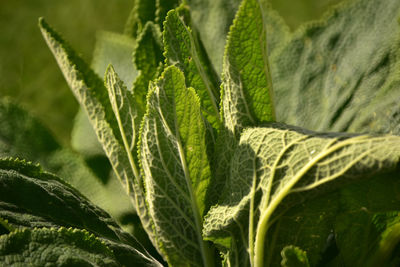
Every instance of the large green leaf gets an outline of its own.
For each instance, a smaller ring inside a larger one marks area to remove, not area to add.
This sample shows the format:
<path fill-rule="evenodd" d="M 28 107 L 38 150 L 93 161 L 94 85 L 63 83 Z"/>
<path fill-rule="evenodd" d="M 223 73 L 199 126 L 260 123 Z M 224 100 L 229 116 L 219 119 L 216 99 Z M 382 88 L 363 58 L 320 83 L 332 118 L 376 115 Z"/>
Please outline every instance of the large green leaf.
<path fill-rule="evenodd" d="M 270 124 L 262 128 L 253 128 L 245 130 L 240 139 L 240 144 L 234 153 L 230 167 L 230 175 L 220 201 L 217 206 L 211 208 L 205 219 L 204 232 L 205 236 L 229 250 L 228 259 L 233 264 L 245 266 L 251 263 L 257 266 L 262 266 L 273 258 L 275 240 L 279 237 L 279 231 L 275 228 L 292 229 L 287 225 L 280 225 L 274 224 L 281 219 L 289 208 L 295 205 L 299 205 L 307 199 L 315 197 L 330 190 L 345 188 L 349 182 L 360 180 L 360 182 L 368 184 L 371 176 L 382 184 L 392 180 L 389 184 L 398 184 L 400 156 L 400 137 L 394 136 L 378 136 L 331 134 L 320 134 L 280 124 Z M 387 201 L 376 201 L 382 198 L 381 192 L 368 196 L 383 211 L 387 211 Z M 399 202 L 392 190 L 393 205 Z M 340 200 L 332 198 L 333 203 Z M 302 244 L 295 244 L 303 249 Z M 288 242 L 294 241 L 289 238 Z"/>
<path fill-rule="evenodd" d="M 206 149 L 206 131 L 204 122 L 201 115 L 199 99 L 192 88 L 186 88 L 184 74 L 175 67 L 171 66 L 166 69 L 160 78 L 150 85 L 147 110 L 143 122 L 140 138 L 140 159 L 144 177 L 146 192 L 146 197 L 149 207 L 149 212 L 154 222 L 154 227 L 158 248 L 170 265 L 185 266 L 211 266 L 213 261 L 207 244 L 202 238 L 202 223 L 205 210 L 205 196 L 210 177 L 210 169 Z"/>
<path fill-rule="evenodd" d="M 267 54 L 266 23 L 263 16 L 260 4 L 258 0 L 245 0 L 241 5 L 229 33 L 225 53 L 222 80 L 221 111 L 224 127 L 221 129 L 217 140 L 215 162 L 213 169 L 216 174 L 212 182 L 212 193 L 210 193 L 210 204 L 212 204 L 220 193 L 229 173 L 229 164 L 241 132 L 245 127 L 256 126 L 263 122 L 274 121 L 274 110 L 271 79 L 269 73 Z"/>
<path fill-rule="evenodd" d="M 114 116 L 110 101 L 107 94 L 107 91 L 102 81 L 87 65 L 62 39 L 43 19 L 40 19 L 39 25 L 43 35 L 49 47 L 53 53 L 72 91 L 85 110 L 95 130 L 99 140 L 103 145 L 105 151 L 122 183 L 129 193 L 131 191 L 133 182 L 133 174 L 129 167 L 129 162 L 123 148 L 123 144 L 121 136 L 119 132 L 118 124 Z"/>
<path fill-rule="evenodd" d="M 85 110 L 96 132 L 97 137 L 102 145 L 105 152 L 110 161 L 116 175 L 121 182 L 133 202 L 142 224 L 147 233 L 152 237 L 153 228 L 151 219 L 148 215 L 147 208 L 144 197 L 142 178 L 132 159 L 131 151 L 126 151 L 126 131 L 131 130 L 119 127 L 124 127 L 114 114 L 113 106 L 118 107 L 117 103 L 111 103 L 105 87 L 102 81 L 88 67 L 83 60 L 79 58 L 69 46 L 64 42 L 60 36 L 56 33 L 41 19 L 39 24 L 43 35 L 48 45 L 52 51 L 71 89 L 80 103 Z M 117 99 L 111 97 L 111 102 Z M 120 101 L 127 101 L 123 99 Z M 133 120 L 136 118 L 129 118 Z"/>
<path fill-rule="evenodd" d="M 318 131 L 378 132 L 400 134 L 400 80 L 399 71 L 400 42 L 399 38 L 400 30 L 398 22 L 400 7 L 400 2 L 396 0 L 387 0 L 384 4 L 377 0 L 355 0 L 341 5 L 326 15 L 324 20 L 307 24 L 294 33 L 289 42 L 271 57 L 271 67 L 276 100 L 276 108 L 277 120 L 286 123 Z"/>
<path fill-rule="evenodd" d="M 152 258 L 134 238 L 122 230 L 106 212 L 94 205 L 68 184 L 57 177 L 42 171 L 40 167 L 23 161 L 11 159 L 0 159 L 0 217 L 7 220 L 9 224 L 15 228 L 56 227 L 70 227 L 84 229 L 97 236 L 112 250 L 117 260 L 123 264 L 129 263 L 129 261 L 152 265 L 158 265 Z"/>
<path fill-rule="evenodd" d="M 236 13 L 241 2 L 240 0 L 188 0 L 187 3 L 189 5 L 194 25 L 199 31 L 201 39 L 215 69 L 218 73 L 222 72 L 224 50 L 228 33 Z M 272 10 L 267 0 L 262 0 L 261 3 L 266 24 L 267 34 L 268 52 L 271 53 L 285 41 L 289 34 L 289 30 L 281 17 L 276 12 Z"/>
<path fill-rule="evenodd" d="M 7 235 L 0 236 L 0 263 L 9 266 L 25 265 L 34 266 L 44 266 L 50 264 L 57 266 L 64 266 L 68 265 L 81 266 L 119 266 L 118 262 L 115 258 L 112 252 L 107 246 L 94 236 L 85 231 L 62 228 L 56 229 L 25 229 L 21 231 L 14 232 Z"/>
<path fill-rule="evenodd" d="M 119 266 L 118 262 L 115 258 L 112 252 L 107 246 L 94 236 L 83 230 L 61 228 L 57 229 L 27 229 L 0 236 L 0 264 L 10 266 L 24 265 L 31 266 L 45 266 L 51 264 L 55 266 Z"/>
<path fill-rule="evenodd" d="M 263 122 L 275 121 L 272 93 L 272 89 L 267 52 L 267 44 L 265 24 L 260 4 L 258 0 L 244 0 L 239 9 L 228 37 L 225 53 L 222 77 L 223 81 L 222 86 L 222 104 L 221 108 L 225 126 L 229 130 L 237 137 L 245 127 L 258 125 Z"/>
<path fill-rule="evenodd" d="M 168 64 L 173 65 L 181 69 L 185 76 L 186 80 L 186 85 L 195 89 L 200 98 L 202 110 L 205 118 L 218 130 L 220 121 L 219 108 L 220 98 L 218 85 L 220 83 L 204 51 L 200 49 L 200 45 L 198 41 L 195 37 L 196 33 L 186 26 L 183 17 L 178 13 L 182 13 L 188 17 L 187 11 L 183 6 L 178 9 L 170 11 L 168 14 L 164 24 L 163 39 L 166 59 Z"/>

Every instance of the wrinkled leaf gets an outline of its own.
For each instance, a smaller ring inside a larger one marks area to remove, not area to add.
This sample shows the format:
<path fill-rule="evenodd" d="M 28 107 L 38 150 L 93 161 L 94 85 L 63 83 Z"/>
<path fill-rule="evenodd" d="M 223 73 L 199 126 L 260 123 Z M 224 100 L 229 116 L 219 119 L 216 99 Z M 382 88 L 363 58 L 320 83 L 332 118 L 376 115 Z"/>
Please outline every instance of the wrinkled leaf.
<path fill-rule="evenodd" d="M 257 0 L 245 0 L 241 5 L 229 33 L 225 53 L 222 77 L 223 81 L 222 86 L 223 90 L 222 95 L 222 112 L 225 126 L 229 130 L 237 137 L 245 127 L 258 125 L 263 122 L 274 121 L 274 108 L 272 94 L 272 88 L 267 55 L 266 30 L 260 5 Z"/>
<path fill-rule="evenodd" d="M 385 5 L 381 1 L 359 0 L 347 2 L 327 14 L 323 20 L 308 24 L 295 32 L 289 42 L 271 57 L 271 67 L 276 100 L 276 114 L 279 121 L 317 131 L 342 131 L 353 132 L 400 133 L 400 80 L 398 72 L 399 67 L 400 45 L 399 36 L 400 32 L 398 21 L 400 9 L 400 2 L 396 0 L 385 1 Z"/>
<path fill-rule="evenodd" d="M 219 111 L 219 106 L 220 100 L 218 87 L 219 83 L 218 79 L 204 51 L 200 50 L 198 41 L 195 37 L 195 33 L 190 28 L 186 26 L 184 20 L 179 13 L 185 14 L 189 17 L 188 11 L 183 6 L 178 9 L 170 11 L 164 24 L 163 39 L 166 57 L 168 64 L 176 66 L 184 73 L 186 81 L 186 86 L 193 87 L 200 98 L 202 111 L 205 117 L 217 130 L 219 127 L 220 118 Z"/>
<path fill-rule="evenodd" d="M 94 72 L 100 77 L 104 77 L 105 72 L 108 65 L 112 64 L 119 74 L 121 78 L 129 88 L 131 87 L 138 74 L 136 69 L 133 63 L 133 59 L 132 55 L 136 44 L 134 40 L 126 35 L 110 32 L 101 32 L 97 34 L 96 43 L 94 50 L 92 63 L 91 65 Z M 101 158 L 104 154 L 102 146 L 97 139 L 96 134 L 88 118 L 84 111 L 81 108 L 76 116 L 71 138 L 72 146 L 75 150 L 81 153 L 89 160 L 93 160 L 94 157 Z"/>
<path fill-rule="evenodd" d="M 85 229 L 99 237 L 109 248 L 113 250 L 116 258 L 120 261 L 125 263 L 129 260 L 134 260 L 145 263 L 154 264 L 155 262 L 134 238 L 122 230 L 110 216 L 104 211 L 91 203 L 77 191 L 59 178 L 48 173 L 43 172 L 39 166 L 30 164 L 23 161 L 11 159 L 0 159 L 0 217 L 7 220 L 10 225 L 16 228 L 25 227 L 31 228 L 38 227 L 71 227 Z"/>
<path fill-rule="evenodd" d="M 269 242 L 273 242 L 273 237 L 268 234 L 268 230 L 291 206 L 301 204 L 305 199 L 316 196 L 321 193 L 345 186 L 347 182 L 363 179 L 368 183 L 368 178 L 372 175 L 385 179 L 380 173 L 390 172 L 391 176 L 399 177 L 398 165 L 400 160 L 400 138 L 395 136 L 374 136 L 335 134 L 319 134 L 279 124 L 271 124 L 266 127 L 246 130 L 241 137 L 240 144 L 236 150 L 230 166 L 230 175 L 219 204 L 211 209 L 206 217 L 204 229 L 205 236 L 231 249 L 232 261 L 235 257 L 234 243 L 248 251 L 248 260 L 257 266 L 261 266 L 264 261 L 264 256 L 273 257 L 269 251 L 270 246 L 264 246 Z M 242 240 L 232 239 L 238 233 L 242 233 Z M 278 233 L 275 228 L 271 233 Z"/>
<path fill-rule="evenodd" d="M 132 163 L 131 156 L 125 149 L 124 137 L 121 134 L 120 126 L 116 118 L 105 87 L 103 83 L 74 52 L 62 39 L 57 33 L 56 33 L 41 19 L 39 24 L 46 42 L 52 51 L 71 89 L 82 106 L 85 110 L 96 132 L 96 134 L 113 167 L 115 173 L 130 196 L 133 202 L 142 224 L 147 233 L 152 237 L 152 223 L 148 215 L 146 204 L 144 200 L 144 195 L 141 176 Z"/>
<path fill-rule="evenodd" d="M 146 188 L 146 199 L 149 206 L 149 212 L 154 222 L 155 234 L 158 248 L 170 265 L 209 266 L 212 260 L 207 243 L 202 238 L 202 220 L 205 207 L 205 197 L 210 175 L 210 170 L 206 150 L 206 129 L 201 115 L 199 99 L 192 88 L 186 89 L 184 75 L 174 66 L 167 68 L 159 79 L 155 83 L 151 84 L 146 114 L 144 118 L 140 138 L 140 157 Z"/>
<path fill-rule="evenodd" d="M 156 14 L 155 23 L 157 23 L 161 28 L 163 27 L 163 23 L 168 12 L 169 11 L 177 7 L 178 6 L 180 1 L 178 0 L 156 0 Z"/>
<path fill-rule="evenodd" d="M 107 246 L 94 236 L 83 230 L 61 228 L 57 229 L 45 229 L 26 229 L 14 232 L 7 235 L 0 236 L 0 264 L 11 266 L 21 265 L 38 266 L 44 266 L 51 263 L 57 266 L 79 266 L 119 266 L 118 262 L 115 258 L 112 252 Z"/>

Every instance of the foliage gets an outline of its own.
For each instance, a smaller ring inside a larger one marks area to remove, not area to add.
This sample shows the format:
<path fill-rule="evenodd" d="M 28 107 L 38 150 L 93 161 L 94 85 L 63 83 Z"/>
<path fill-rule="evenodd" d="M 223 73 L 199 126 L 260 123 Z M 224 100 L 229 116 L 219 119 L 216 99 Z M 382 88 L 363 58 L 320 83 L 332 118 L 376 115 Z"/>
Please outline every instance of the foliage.
<path fill-rule="evenodd" d="M 137 0 L 126 25 L 125 34 L 104 33 L 99 37 L 94 60 L 91 67 L 42 19 L 38 20 L 40 29 L 72 91 L 82 106 L 82 127 L 89 121 L 115 174 L 132 202 L 140 222 L 133 225 L 143 230 L 133 232 L 136 238 L 122 230 L 106 212 L 91 203 L 95 198 L 85 186 L 75 182 L 70 183 L 86 194 L 89 200 L 66 182 L 35 165 L 16 159 L 6 158 L 0 159 L 0 262 L 39 264 L 50 262 L 57 264 L 119 265 L 224 266 L 393 266 L 399 263 L 399 218 L 400 139 L 399 135 L 400 93 L 398 82 L 400 48 L 398 39 L 400 2 L 390 0 L 383 6 L 376 0 L 358 0 L 337 6 L 321 21 L 308 24 L 292 33 L 266 1 L 256 0 L 230 1 L 153 1 Z M 23 133 L 28 128 L 45 141 L 35 143 L 43 165 L 52 168 L 52 151 L 59 149 L 58 144 L 45 142 L 51 138 L 34 122 L 21 124 L 18 129 Z M 93 156 L 103 156 L 96 144 L 83 142 L 85 130 L 77 134 L 75 146 L 84 154 L 86 161 L 80 158 L 75 172 L 62 174 L 83 177 L 80 170 L 95 176 L 88 164 Z M 4 154 L 19 155 L 19 146 L 30 137 L 5 131 Z M 13 115 L 4 108 L 5 125 L 14 125 L 7 118 Z M 46 246 L 49 257 L 37 257 Z M 104 194 L 104 185 L 97 183 L 100 196 Z M 216 24 L 215 14 L 221 14 Z M 144 229 L 150 241 L 143 237 Z"/>

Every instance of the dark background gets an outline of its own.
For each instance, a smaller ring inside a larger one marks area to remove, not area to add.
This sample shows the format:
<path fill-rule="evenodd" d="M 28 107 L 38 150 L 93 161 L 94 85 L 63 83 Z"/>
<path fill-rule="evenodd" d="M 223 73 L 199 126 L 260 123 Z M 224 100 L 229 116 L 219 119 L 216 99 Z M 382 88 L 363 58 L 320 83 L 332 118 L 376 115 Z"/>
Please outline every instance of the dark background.
<path fill-rule="evenodd" d="M 98 30 L 122 32 L 133 2 L 132 0 L 71 0 L 67 1 L 51 0 L 37 0 L 33 1 L 15 0 L 0 0 L 0 97 L 9 97 L 29 110 L 47 126 L 61 143 L 68 145 L 74 117 L 79 105 L 76 102 L 43 39 L 37 26 L 38 17 L 43 16 L 86 60 L 90 62 L 96 34 Z M 293 31 L 302 23 L 311 20 L 320 18 L 330 5 L 340 2 L 339 0 L 271 0 L 272 5 L 284 18 Z"/>

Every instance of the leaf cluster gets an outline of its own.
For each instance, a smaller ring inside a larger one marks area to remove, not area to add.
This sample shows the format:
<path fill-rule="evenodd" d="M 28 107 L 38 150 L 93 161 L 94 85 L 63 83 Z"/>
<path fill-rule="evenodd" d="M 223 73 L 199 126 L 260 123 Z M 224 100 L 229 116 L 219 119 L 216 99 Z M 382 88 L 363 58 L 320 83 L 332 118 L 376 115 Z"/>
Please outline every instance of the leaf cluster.
<path fill-rule="evenodd" d="M 25 161 L 7 158 L 0 159 L 0 262 L 11 264 L 24 262 L 36 265 L 51 262 L 55 264 L 128 265 L 176 266 L 394 266 L 399 263 L 399 236 L 400 120 L 399 60 L 400 46 L 398 41 L 400 2 L 391 0 L 382 6 L 379 1 L 357 0 L 337 6 L 322 21 L 309 24 L 292 33 L 266 2 L 261 0 L 219 1 L 151 1 L 137 0 L 126 25 L 125 34 L 103 33 L 99 36 L 92 65 L 87 64 L 43 19 L 39 19 L 39 27 L 67 82 L 82 108 L 80 129 L 76 131 L 75 148 L 83 153 L 86 163 L 93 157 L 105 155 L 131 202 L 150 243 L 143 245 L 119 226 L 106 212 L 94 205 L 68 183 Z M 45 163 L 52 162 L 48 152 L 38 153 Z M 50 250 L 49 258 L 39 256 L 45 246 Z M 88 142 L 94 134 L 99 142 Z M 55 150 L 47 142 L 43 149 Z"/>

